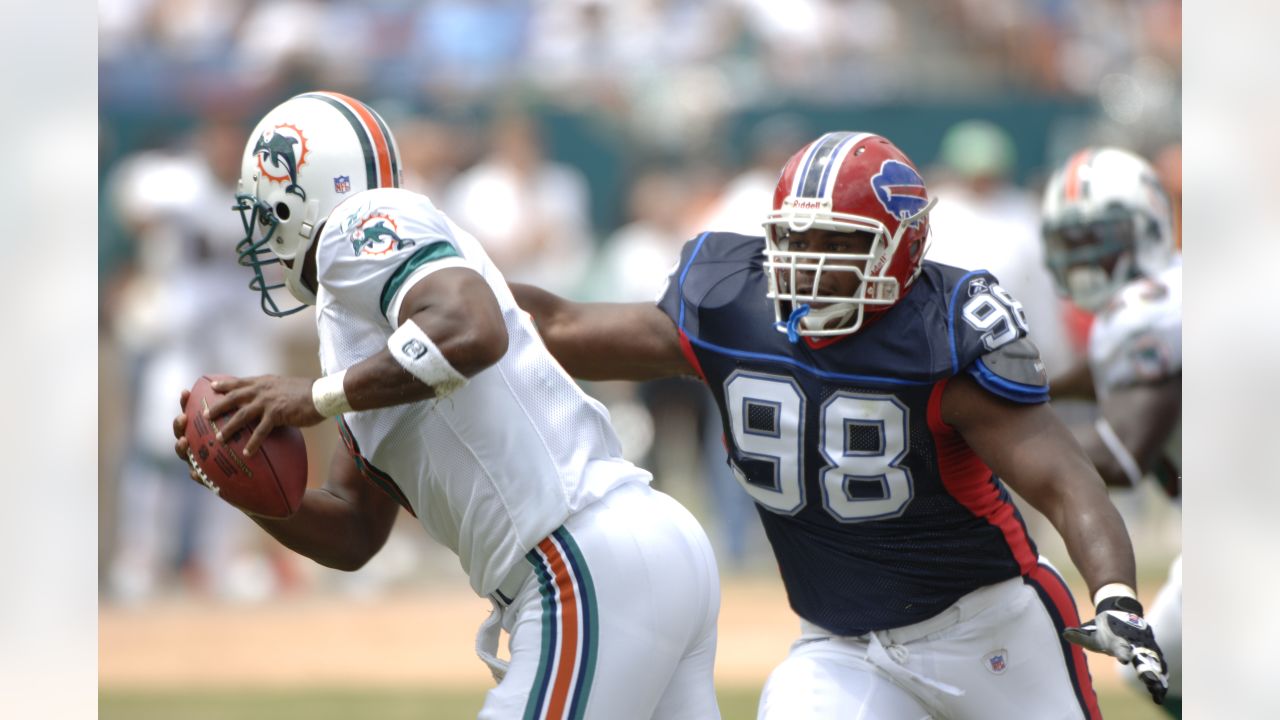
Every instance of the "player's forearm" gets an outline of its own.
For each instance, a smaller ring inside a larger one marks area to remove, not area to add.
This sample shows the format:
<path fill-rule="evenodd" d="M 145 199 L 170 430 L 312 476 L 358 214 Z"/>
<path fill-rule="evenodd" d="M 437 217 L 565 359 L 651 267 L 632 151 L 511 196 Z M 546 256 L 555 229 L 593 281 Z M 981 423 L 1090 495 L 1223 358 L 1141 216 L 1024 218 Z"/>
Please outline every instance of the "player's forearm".
<path fill-rule="evenodd" d="M 1046 514 L 1062 537 L 1072 561 L 1087 583 L 1091 594 L 1106 584 L 1119 582 L 1134 588 L 1136 575 L 1133 548 L 1122 518 L 1106 493 L 1105 487 L 1093 480 L 1088 480 L 1086 476 L 1062 477 L 1059 486 L 1066 489 Z"/>
<path fill-rule="evenodd" d="M 435 389 L 419 380 L 398 363 L 388 350 L 384 350 L 348 368 L 343 379 L 343 387 L 352 409 L 357 411 L 388 407 L 429 399 L 435 396 Z"/>
<path fill-rule="evenodd" d="M 397 358 L 388 347 L 348 368 L 343 378 L 343 389 L 352 409 L 357 411 L 394 406 L 433 398 L 440 394 L 440 384 L 432 385 L 413 373 L 403 364 L 405 357 Z M 424 344 L 420 345 L 424 353 L 438 353 L 443 364 L 416 368 L 419 374 L 433 373 L 441 376 L 443 382 L 462 382 L 497 362 L 507 350 L 507 338 L 504 326 L 474 333 L 464 330 L 446 333 L 438 330 L 433 337 L 423 333 L 417 337 L 428 337 L 435 347 L 428 350 Z M 444 380 L 442 374 L 445 368 L 454 381 Z"/>
<path fill-rule="evenodd" d="M 695 374 L 681 349 L 680 336 L 670 318 L 655 305 L 647 303 L 579 303 L 566 300 L 539 288 L 527 285 L 512 284 L 512 291 L 520 307 L 530 314 L 547 349 L 572 377 L 585 380 L 621 380 L 642 381 Z"/>
<path fill-rule="evenodd" d="M 284 546 L 327 567 L 347 571 L 353 571 L 363 566 L 380 548 L 386 535 L 376 532 L 349 502 L 323 488 L 307 490 L 299 510 L 288 518 L 278 519 L 252 515 L 248 516 Z"/>

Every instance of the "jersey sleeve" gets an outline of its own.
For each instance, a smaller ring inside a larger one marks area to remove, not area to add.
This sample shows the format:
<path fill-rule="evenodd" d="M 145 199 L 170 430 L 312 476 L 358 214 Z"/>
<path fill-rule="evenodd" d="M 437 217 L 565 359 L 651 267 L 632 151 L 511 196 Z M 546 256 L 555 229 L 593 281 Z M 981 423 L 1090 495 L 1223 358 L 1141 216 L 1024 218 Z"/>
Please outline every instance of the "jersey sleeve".
<path fill-rule="evenodd" d="M 683 281 L 687 276 L 692 262 L 700 250 L 702 245 L 705 241 L 705 234 L 686 243 L 682 249 L 679 260 L 670 272 L 663 290 L 658 299 L 658 306 L 683 330 L 682 320 L 686 312 L 690 310 L 686 305 L 683 295 Z M 696 317 L 696 305 L 690 315 Z"/>
<path fill-rule="evenodd" d="M 335 210 L 322 234 L 318 268 L 320 284 L 345 306 L 393 328 L 398 325 L 399 308 L 408 290 L 429 274 L 448 267 L 471 267 L 446 218 L 427 199 L 404 193 L 388 198 L 375 197 L 359 203 L 345 203 Z"/>
<path fill-rule="evenodd" d="M 681 251 L 680 260 L 671 273 L 658 303 L 659 307 L 670 316 L 682 333 L 692 337 L 701 337 L 712 328 L 703 325 L 716 325 L 719 311 L 737 305 L 745 288 L 753 258 L 763 251 L 763 238 L 727 233 L 709 233 L 700 235 L 687 243 Z"/>
<path fill-rule="evenodd" d="M 1028 328 L 1022 305 L 1000 286 L 997 279 L 987 271 L 974 271 L 961 276 L 952 289 L 950 335 L 953 371 L 967 373 L 988 392 L 1011 401 L 1027 404 L 1047 402 L 1049 398 L 1049 385 L 1046 371 L 1037 347 L 1027 336 Z"/>

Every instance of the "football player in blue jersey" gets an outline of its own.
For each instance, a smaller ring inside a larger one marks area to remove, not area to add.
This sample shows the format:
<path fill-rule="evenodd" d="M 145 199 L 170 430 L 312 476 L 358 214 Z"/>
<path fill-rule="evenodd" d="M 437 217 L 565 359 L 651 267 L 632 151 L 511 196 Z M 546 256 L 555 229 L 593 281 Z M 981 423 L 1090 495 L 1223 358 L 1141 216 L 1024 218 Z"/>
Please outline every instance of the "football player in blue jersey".
<path fill-rule="evenodd" d="M 553 354 L 575 377 L 604 380 L 696 375 L 708 385 L 721 412 L 730 468 L 756 505 L 803 633 L 770 676 L 760 700 L 759 718 L 1099 718 L 1100 714 L 1081 644 L 1131 663 L 1159 703 L 1165 691 L 1164 661 L 1136 601 L 1134 555 L 1124 526 L 1091 462 L 1049 406 L 1047 381 L 1020 304 L 989 274 L 924 261 L 933 201 L 912 161 L 884 137 L 868 133 L 832 132 L 803 147 L 783 168 L 761 238 L 708 231 L 688 243 L 658 304 L 579 304 L 526 285 L 513 288 Z M 1098 608 L 1098 617 L 1081 626 L 1069 588 L 1038 552 L 1011 497 L 1011 489 L 1046 515 L 1060 533 Z"/>

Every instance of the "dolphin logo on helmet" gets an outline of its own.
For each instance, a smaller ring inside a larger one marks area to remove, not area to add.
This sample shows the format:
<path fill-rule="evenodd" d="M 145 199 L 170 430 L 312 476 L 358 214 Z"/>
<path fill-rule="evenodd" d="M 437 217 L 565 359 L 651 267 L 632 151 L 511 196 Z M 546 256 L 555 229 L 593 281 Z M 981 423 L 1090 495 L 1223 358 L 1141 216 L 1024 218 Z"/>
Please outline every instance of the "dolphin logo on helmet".
<path fill-rule="evenodd" d="M 298 169 L 305 161 L 305 140 L 295 126 L 281 125 L 259 136 L 253 151 L 258 159 L 259 166 L 266 177 L 279 181 L 289 180 L 284 192 L 294 194 L 305 200 L 306 196 L 305 190 L 298 184 Z M 272 175 L 267 169 L 268 162 L 273 168 L 283 168 L 287 174 L 282 176 Z M 300 137 L 292 137 L 280 131 L 286 127 L 292 129 Z M 298 155 L 299 145 L 303 156 L 301 163 Z"/>

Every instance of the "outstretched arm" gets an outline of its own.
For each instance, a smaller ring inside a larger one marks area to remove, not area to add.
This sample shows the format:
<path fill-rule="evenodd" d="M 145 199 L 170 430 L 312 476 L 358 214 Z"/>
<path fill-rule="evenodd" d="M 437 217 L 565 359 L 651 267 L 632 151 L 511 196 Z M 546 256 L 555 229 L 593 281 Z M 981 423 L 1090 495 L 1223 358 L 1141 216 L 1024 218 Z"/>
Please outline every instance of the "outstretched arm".
<path fill-rule="evenodd" d="M 1058 417 L 1046 404 L 1018 405 L 988 394 L 965 374 L 952 379 L 942 393 L 942 419 L 958 430 L 973 450 L 1022 497 L 1047 516 L 1064 539 L 1072 561 L 1087 583 L 1097 609 L 1094 619 L 1078 627 L 1066 628 L 1065 639 L 1094 651 L 1107 653 L 1132 666 L 1156 703 L 1161 703 L 1167 691 L 1167 667 L 1149 625 L 1141 617 L 1143 610 L 1135 595 L 1135 564 L 1132 546 L 1124 525 L 1093 465 Z"/>
<path fill-rule="evenodd" d="M 500 307 L 484 278 L 469 268 L 451 267 L 429 274 L 408 290 L 398 316 L 400 329 L 411 322 L 436 346 L 438 354 L 460 378 L 468 378 L 497 362 L 507 351 L 508 338 Z M 245 446 L 245 454 L 253 454 L 275 426 L 311 426 L 324 419 L 313 400 L 313 379 L 269 376 L 216 381 L 212 388 L 224 395 L 210 405 L 207 415 L 215 418 L 232 411 L 231 417 L 220 426 L 221 436 L 230 437 L 240 428 L 253 425 L 255 430 Z M 352 410 L 365 410 L 414 402 L 434 397 L 438 390 L 407 370 L 386 348 L 346 369 L 339 381 L 347 403 Z"/>
<path fill-rule="evenodd" d="M 1091 593 L 1112 582 L 1135 586 L 1135 566 L 1132 546 L 1122 519 L 1107 495 L 1105 486 L 1090 462 L 1061 420 L 1046 404 L 1023 405 L 1004 400 L 982 389 L 974 380 L 963 374 L 950 379 L 942 398 L 942 419 L 956 429 L 993 471 L 1035 508 L 1046 515 L 1063 538 L 1073 562 L 1087 582 Z"/>
<path fill-rule="evenodd" d="M 383 547 L 393 525 L 399 507 L 391 497 L 364 478 L 346 449 L 340 445 L 334 451 L 327 480 L 323 487 L 306 490 L 300 508 L 285 520 L 245 514 L 285 546 L 328 567 L 349 571 L 359 569 Z M 175 452 L 186 463 L 188 444 L 185 436 L 186 414 L 181 412 L 173 421 L 173 431 L 176 438 Z M 188 391 L 183 391 L 181 401 L 185 407 Z M 192 469 L 190 475 L 194 481 L 200 482 Z"/>
<path fill-rule="evenodd" d="M 671 319 L 656 305 L 645 303 L 576 303 L 530 285 L 512 284 L 511 289 L 520 307 L 530 314 L 546 346 L 571 376 L 587 380 L 648 380 L 696 373 L 682 350 L 679 333 Z"/>

